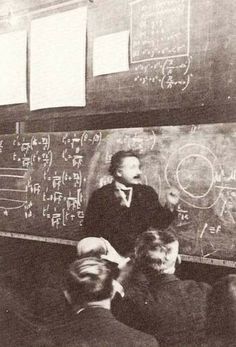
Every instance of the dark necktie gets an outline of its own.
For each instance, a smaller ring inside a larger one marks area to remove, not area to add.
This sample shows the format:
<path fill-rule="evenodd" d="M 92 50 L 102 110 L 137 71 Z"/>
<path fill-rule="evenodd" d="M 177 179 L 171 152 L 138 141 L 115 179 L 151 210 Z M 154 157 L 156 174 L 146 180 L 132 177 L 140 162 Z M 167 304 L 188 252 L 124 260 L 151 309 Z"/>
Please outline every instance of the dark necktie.
<path fill-rule="evenodd" d="M 122 190 L 125 194 L 127 201 L 129 198 L 130 194 L 130 190 L 123 190 L 122 188 Z"/>

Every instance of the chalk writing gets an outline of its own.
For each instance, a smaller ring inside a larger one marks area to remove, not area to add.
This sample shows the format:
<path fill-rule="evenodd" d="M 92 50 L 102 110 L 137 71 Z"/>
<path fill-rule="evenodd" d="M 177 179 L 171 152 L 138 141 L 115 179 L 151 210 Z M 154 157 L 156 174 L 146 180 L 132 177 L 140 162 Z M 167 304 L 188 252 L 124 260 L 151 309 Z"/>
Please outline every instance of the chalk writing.
<path fill-rule="evenodd" d="M 192 57 L 183 57 L 179 58 L 171 58 L 153 63 L 150 62 L 146 63 L 139 63 L 136 65 L 134 70 L 136 73 L 133 81 L 142 85 L 154 85 L 161 87 L 163 90 L 168 89 L 178 89 L 183 91 L 188 88 L 191 81 L 193 75 L 190 71 Z"/>
<path fill-rule="evenodd" d="M 192 57 L 190 55 L 190 0 L 150 0 L 146 1 L 137 1 L 131 4 L 131 62 L 136 64 L 134 69 L 135 73 L 134 82 L 143 85 L 159 86 L 162 90 L 176 89 L 182 91 L 187 89 L 191 81 L 193 75 L 190 70 Z"/>
<path fill-rule="evenodd" d="M 6 135 L 0 138 L 0 219 L 3 230 L 42 236 L 51 236 L 77 239 L 83 232 L 83 222 L 86 205 L 91 194 L 95 189 L 111 182 L 112 178 L 109 174 L 108 169 L 112 155 L 119 150 L 135 150 L 140 154 L 142 167 L 141 183 L 151 185 L 159 195 L 160 204 L 166 205 L 166 192 L 170 186 L 176 186 L 180 192 L 180 199 L 177 209 L 178 218 L 172 223 L 180 240 L 180 253 L 207 258 L 235 259 L 236 240 L 235 235 L 236 213 L 236 176 L 235 153 L 236 141 L 234 124 L 215 124 L 213 125 L 192 125 L 169 127 L 136 128 L 42 134 Z M 166 64 L 160 71 L 167 73 L 171 64 Z"/>
<path fill-rule="evenodd" d="M 49 134 L 19 135 L 14 137 L 11 144 L 13 150 L 11 154 L 11 160 L 20 168 L 0 168 L 0 209 L 4 216 L 8 216 L 11 210 L 23 208 L 22 214 L 26 220 L 30 220 L 40 216 L 44 219 L 48 220 L 52 228 L 57 230 L 62 227 L 73 224 L 82 225 L 84 214 L 84 206 L 83 185 L 86 180 L 83 174 L 83 167 L 86 163 L 84 153 L 89 147 L 93 148 L 99 146 L 101 139 L 101 132 L 65 133 L 61 138 L 61 143 L 57 143 L 57 150 L 55 155 L 52 149 L 54 139 Z M 4 144 L 2 139 L 0 145 L 0 153 L 4 153 Z M 60 166 L 55 168 L 55 160 Z M 60 162 L 64 163 L 61 168 Z M 53 158 L 56 154 L 57 158 Z"/>
<path fill-rule="evenodd" d="M 177 208 L 178 216 L 178 222 L 177 226 L 179 227 L 181 226 L 188 225 L 190 223 L 190 219 L 189 212 L 186 208 L 182 208 L 181 204 L 179 204 Z"/>
<path fill-rule="evenodd" d="M 160 59 L 188 55 L 189 50 L 190 12 L 190 0 L 147 0 L 145 1 L 139 1 L 131 3 L 131 62 L 134 63 L 156 59 Z"/>

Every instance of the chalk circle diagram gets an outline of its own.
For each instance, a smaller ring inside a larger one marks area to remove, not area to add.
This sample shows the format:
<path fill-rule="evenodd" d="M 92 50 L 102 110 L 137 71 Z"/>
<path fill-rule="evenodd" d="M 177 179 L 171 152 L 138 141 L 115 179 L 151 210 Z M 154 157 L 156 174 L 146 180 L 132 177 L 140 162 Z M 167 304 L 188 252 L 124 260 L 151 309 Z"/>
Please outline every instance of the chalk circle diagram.
<path fill-rule="evenodd" d="M 27 202 L 27 198 L 26 179 L 27 169 L 19 168 L 0 168 L 0 211 L 2 211 L 4 215 L 8 215 L 9 210 L 16 210 L 24 206 Z"/>
<path fill-rule="evenodd" d="M 169 158 L 165 168 L 165 180 L 169 186 L 176 185 L 180 191 L 180 200 L 193 207 L 201 209 L 209 209 L 215 205 L 220 197 L 222 189 L 215 187 L 215 172 L 219 170 L 221 166 L 215 154 L 207 147 L 203 145 L 190 143 L 192 144 L 186 144 L 176 150 Z"/>

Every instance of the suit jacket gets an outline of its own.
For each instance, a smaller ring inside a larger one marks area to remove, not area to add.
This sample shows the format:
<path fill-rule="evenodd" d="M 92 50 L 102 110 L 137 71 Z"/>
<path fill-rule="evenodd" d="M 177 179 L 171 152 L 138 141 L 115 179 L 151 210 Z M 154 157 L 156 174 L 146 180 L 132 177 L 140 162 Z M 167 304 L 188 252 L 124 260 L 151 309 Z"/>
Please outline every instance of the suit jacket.
<path fill-rule="evenodd" d="M 37 334 L 44 328 L 38 324 L 34 323 L 34 316 L 30 312 L 25 302 L 17 295 L 8 288 L 1 285 L 0 290 L 0 346 L 9 347 L 24 347 L 28 346 L 29 341 L 38 336 Z"/>
<path fill-rule="evenodd" d="M 150 336 L 126 326 L 122 323 L 117 321 L 109 310 L 96 307 L 98 308 L 88 308 L 78 314 L 74 322 L 69 323 L 62 326 L 59 326 L 51 330 L 47 337 L 43 337 L 35 342 L 32 346 L 59 347 L 136 347 L 158 347 L 158 344 L 154 337 Z"/>
<path fill-rule="evenodd" d="M 124 256 L 133 251 L 134 241 L 138 235 L 152 226 L 158 227 L 162 229 L 167 227 L 173 220 L 177 213 L 173 213 L 167 208 L 162 206 L 158 199 L 158 195 L 152 187 L 145 185 L 138 184 L 133 186 L 133 193 L 130 207 L 121 206 L 120 201 L 115 194 L 115 185 L 114 182 L 95 191 L 90 198 L 87 208 L 84 221 L 84 227 L 88 236 L 104 237 L 110 242 L 114 248 Z"/>
<path fill-rule="evenodd" d="M 163 274 L 158 276 L 154 273 L 147 276 L 141 273 L 134 273 L 125 287 L 125 297 L 113 308 L 115 316 L 126 324 L 141 330 L 147 333 L 154 335 L 159 342 L 161 346 L 176 346 L 180 347 L 191 346 L 201 346 L 205 341 L 207 310 L 207 298 L 211 288 L 207 283 L 199 283 L 192 280 L 187 280 L 183 281 L 179 279 L 174 275 Z"/>

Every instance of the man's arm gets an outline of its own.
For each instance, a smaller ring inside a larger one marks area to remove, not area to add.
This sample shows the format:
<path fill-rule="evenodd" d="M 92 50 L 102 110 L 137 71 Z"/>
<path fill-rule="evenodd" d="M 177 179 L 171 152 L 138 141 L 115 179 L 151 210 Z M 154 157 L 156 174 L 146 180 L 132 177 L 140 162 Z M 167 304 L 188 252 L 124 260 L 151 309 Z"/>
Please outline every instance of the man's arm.
<path fill-rule="evenodd" d="M 168 190 L 166 193 L 166 202 L 165 206 L 162 206 L 159 200 L 158 194 L 156 192 L 151 186 L 150 188 L 150 199 L 151 207 L 152 211 L 151 226 L 161 228 L 159 229 L 164 229 L 168 227 L 177 216 L 176 206 L 179 199 L 178 196 L 172 196 L 172 190 Z M 173 198 L 173 200 L 170 199 Z M 172 203 L 175 202 L 175 204 Z"/>

